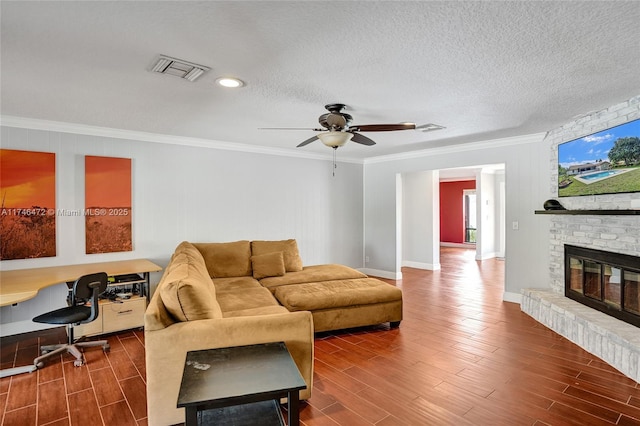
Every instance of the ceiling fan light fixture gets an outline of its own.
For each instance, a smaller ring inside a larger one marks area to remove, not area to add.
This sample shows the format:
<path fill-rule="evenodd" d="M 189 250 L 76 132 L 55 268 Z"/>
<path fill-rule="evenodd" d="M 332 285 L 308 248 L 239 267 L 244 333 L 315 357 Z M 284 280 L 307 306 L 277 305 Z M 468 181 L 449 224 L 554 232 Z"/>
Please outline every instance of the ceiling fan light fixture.
<path fill-rule="evenodd" d="M 243 81 L 237 78 L 233 77 L 221 77 L 217 79 L 216 78 L 216 83 L 221 86 L 229 88 L 237 88 L 242 87 L 246 84 Z"/>
<path fill-rule="evenodd" d="M 336 148 L 344 146 L 346 143 L 352 139 L 353 135 L 352 133 L 339 131 L 329 131 L 317 135 L 318 139 L 320 139 L 323 144 L 329 147 Z"/>
<path fill-rule="evenodd" d="M 446 127 L 431 123 L 427 123 L 429 124 L 419 125 L 421 126 L 416 126 L 415 130 L 423 132 L 427 132 L 436 130 L 445 129 Z"/>

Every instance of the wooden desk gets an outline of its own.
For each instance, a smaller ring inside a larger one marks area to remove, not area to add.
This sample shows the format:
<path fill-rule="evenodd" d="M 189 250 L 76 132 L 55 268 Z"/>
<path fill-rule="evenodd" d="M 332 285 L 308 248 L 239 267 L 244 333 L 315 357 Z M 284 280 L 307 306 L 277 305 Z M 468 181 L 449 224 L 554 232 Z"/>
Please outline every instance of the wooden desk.
<path fill-rule="evenodd" d="M 24 269 L 7 271 L 0 271 L 0 306 L 7 306 L 34 298 L 41 289 L 63 283 L 72 282 L 81 276 L 97 272 L 106 272 L 108 276 L 138 273 L 148 277 L 148 273 L 162 271 L 161 267 L 146 259 L 129 260 L 93 263 Z"/>

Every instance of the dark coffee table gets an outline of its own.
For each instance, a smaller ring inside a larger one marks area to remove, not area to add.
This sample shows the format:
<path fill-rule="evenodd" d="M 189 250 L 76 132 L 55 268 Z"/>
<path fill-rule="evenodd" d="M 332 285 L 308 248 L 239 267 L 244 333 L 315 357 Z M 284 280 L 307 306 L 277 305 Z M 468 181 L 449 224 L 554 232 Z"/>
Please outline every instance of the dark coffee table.
<path fill-rule="evenodd" d="M 215 417 L 215 424 L 252 425 L 284 425 L 278 402 L 280 398 L 286 397 L 288 402 L 288 419 L 287 424 L 291 426 L 299 424 L 299 391 L 306 388 L 306 384 L 290 354 L 284 342 L 272 343 L 195 351 L 188 351 L 176 407 L 185 407 L 185 425 L 210 424 Z"/>

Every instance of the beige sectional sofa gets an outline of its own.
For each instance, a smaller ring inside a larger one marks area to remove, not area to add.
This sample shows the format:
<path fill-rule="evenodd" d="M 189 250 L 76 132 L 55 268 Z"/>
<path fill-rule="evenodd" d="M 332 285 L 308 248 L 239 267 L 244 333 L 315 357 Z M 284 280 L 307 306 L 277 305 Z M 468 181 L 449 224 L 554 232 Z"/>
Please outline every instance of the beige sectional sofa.
<path fill-rule="evenodd" d="M 397 288 L 342 265 L 318 265 L 303 267 L 295 240 L 277 241 L 239 241 L 227 243 L 181 243 L 176 249 L 152 297 L 145 314 L 145 336 L 148 417 L 149 425 L 168 425 L 184 422 L 184 410 L 175 408 L 186 354 L 193 350 L 284 341 L 307 384 L 307 389 L 300 391 L 300 399 L 310 398 L 313 382 L 313 340 L 315 332 L 388 322 L 397 327 L 402 318 L 402 292 Z"/>

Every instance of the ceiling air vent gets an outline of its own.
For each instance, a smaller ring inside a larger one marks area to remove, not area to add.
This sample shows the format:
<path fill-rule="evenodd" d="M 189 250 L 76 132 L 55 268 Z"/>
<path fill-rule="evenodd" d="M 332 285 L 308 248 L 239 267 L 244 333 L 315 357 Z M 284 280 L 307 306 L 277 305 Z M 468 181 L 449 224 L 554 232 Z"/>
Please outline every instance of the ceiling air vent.
<path fill-rule="evenodd" d="M 158 59 L 151 68 L 151 71 L 156 73 L 172 75 L 193 82 L 201 76 L 205 72 L 210 70 L 210 68 L 179 59 L 174 58 L 164 55 L 160 55 Z"/>

